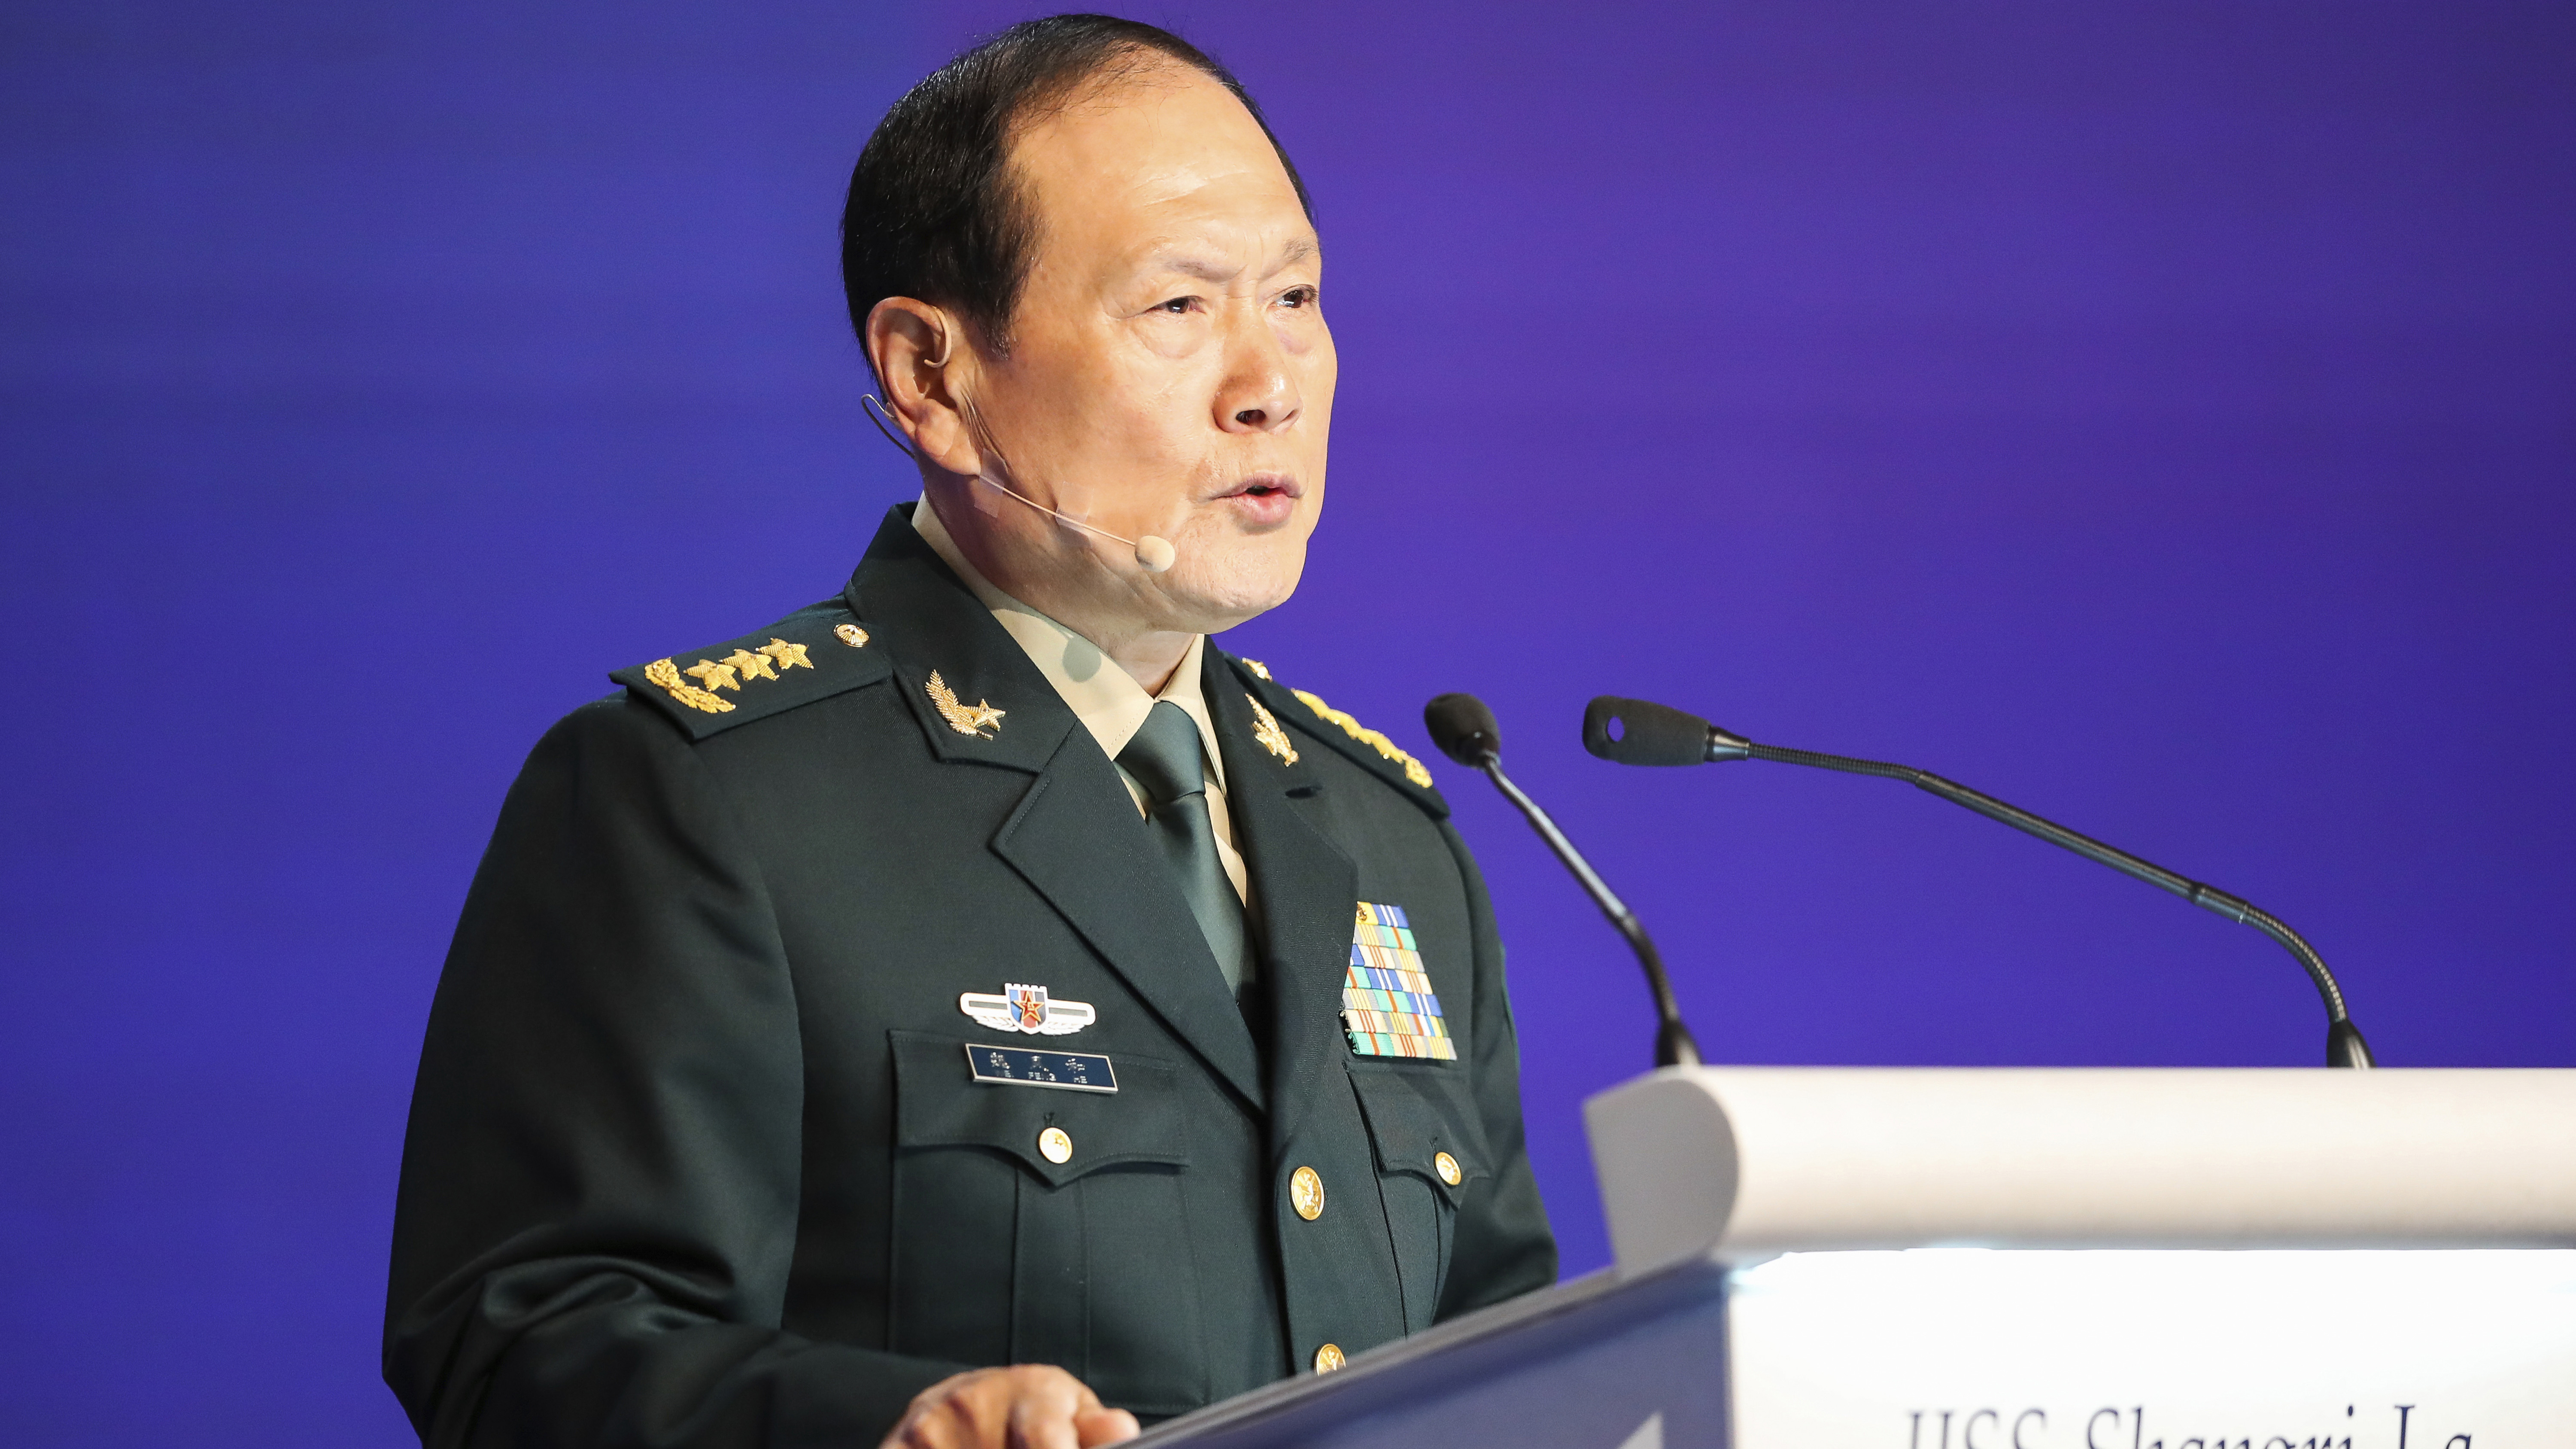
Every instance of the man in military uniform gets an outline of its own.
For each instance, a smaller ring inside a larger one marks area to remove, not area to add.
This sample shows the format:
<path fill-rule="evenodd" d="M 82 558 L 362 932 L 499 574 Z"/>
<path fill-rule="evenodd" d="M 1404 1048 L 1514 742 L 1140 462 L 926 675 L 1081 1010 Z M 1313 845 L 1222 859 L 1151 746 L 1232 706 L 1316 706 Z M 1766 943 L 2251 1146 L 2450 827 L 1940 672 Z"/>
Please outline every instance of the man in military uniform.
<path fill-rule="evenodd" d="M 858 163 L 843 234 L 850 307 L 891 416 L 920 461 L 924 499 L 893 510 L 841 594 L 746 636 L 616 672 L 622 692 L 576 711 L 545 736 L 512 789 L 466 905 L 432 1011 L 404 1159 L 384 1350 L 387 1376 L 429 1444 L 1092 1444 L 1550 1282 L 1555 1254 L 1524 1154 L 1515 1040 L 1489 901 L 1426 769 L 1382 735 L 1205 639 L 1288 598 L 1321 504 L 1335 357 L 1317 300 L 1321 258 L 1299 180 L 1230 75 L 1166 33 L 1097 16 L 1024 24 L 933 75 L 888 114 Z"/>

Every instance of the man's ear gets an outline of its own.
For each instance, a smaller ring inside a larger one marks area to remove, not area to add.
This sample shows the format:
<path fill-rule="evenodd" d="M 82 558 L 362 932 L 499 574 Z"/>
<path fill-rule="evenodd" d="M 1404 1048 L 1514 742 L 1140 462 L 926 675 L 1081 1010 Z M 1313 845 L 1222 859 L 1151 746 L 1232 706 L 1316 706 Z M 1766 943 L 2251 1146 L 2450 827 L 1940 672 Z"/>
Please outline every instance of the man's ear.
<path fill-rule="evenodd" d="M 879 301 L 869 312 L 864 331 L 864 346 L 882 387 L 885 408 L 909 436 L 915 452 L 926 461 L 949 472 L 972 477 L 981 471 L 982 458 L 951 383 L 954 370 L 972 367 L 963 321 L 943 308 L 908 297 L 890 297 Z"/>

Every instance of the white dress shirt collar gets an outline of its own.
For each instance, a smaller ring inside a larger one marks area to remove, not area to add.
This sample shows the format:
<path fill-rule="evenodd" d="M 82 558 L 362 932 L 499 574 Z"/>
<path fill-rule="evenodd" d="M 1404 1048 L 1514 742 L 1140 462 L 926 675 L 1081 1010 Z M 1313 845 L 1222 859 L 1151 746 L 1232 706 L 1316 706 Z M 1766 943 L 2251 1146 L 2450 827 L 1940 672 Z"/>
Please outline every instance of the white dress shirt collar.
<path fill-rule="evenodd" d="M 1223 764 L 1200 680 L 1207 638 L 1198 635 L 1159 695 L 1149 695 L 1137 681 L 1086 638 L 998 589 L 965 558 L 924 494 L 913 511 L 914 528 L 1010 633 L 1113 762 L 1128 744 L 1157 701 L 1172 701 L 1193 719 L 1201 735 L 1208 778 L 1220 793 L 1225 783 Z"/>

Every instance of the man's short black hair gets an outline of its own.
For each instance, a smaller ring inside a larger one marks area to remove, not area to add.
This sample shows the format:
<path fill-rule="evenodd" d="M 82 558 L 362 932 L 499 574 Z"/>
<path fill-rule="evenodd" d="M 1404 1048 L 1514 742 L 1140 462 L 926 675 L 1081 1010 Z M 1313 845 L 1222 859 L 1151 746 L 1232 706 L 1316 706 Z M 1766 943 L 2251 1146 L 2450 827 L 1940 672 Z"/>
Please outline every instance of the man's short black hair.
<path fill-rule="evenodd" d="M 1007 165 L 1014 129 L 1096 82 L 1167 57 L 1218 81 L 1245 106 L 1272 144 L 1311 222 L 1312 207 L 1302 180 L 1254 101 L 1228 69 L 1180 37 L 1150 25 L 1098 14 L 1066 14 L 1017 24 L 954 59 L 911 89 L 879 123 L 856 162 L 841 223 L 841 264 L 850 318 L 864 345 L 866 319 L 880 300 L 904 295 L 957 310 L 977 329 L 985 345 L 1004 352 L 1037 221 Z"/>

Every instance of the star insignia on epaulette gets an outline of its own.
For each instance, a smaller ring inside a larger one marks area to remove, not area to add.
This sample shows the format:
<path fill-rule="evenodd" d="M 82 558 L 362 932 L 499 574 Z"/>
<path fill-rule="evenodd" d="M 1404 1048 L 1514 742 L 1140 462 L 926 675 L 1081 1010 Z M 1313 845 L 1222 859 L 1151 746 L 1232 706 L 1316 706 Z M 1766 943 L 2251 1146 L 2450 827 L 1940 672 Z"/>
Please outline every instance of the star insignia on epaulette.
<path fill-rule="evenodd" d="M 814 669 L 804 645 L 772 637 L 768 644 L 755 650 L 736 647 L 721 660 L 702 658 L 683 671 L 669 658 L 646 665 L 645 678 L 688 708 L 709 714 L 731 712 L 736 706 L 715 693 L 720 690 L 742 692 L 746 680 L 779 680 L 778 669 L 800 667 Z M 687 677 L 700 681 L 699 685 L 688 684 Z"/>
<path fill-rule="evenodd" d="M 1299 758 L 1292 742 L 1274 715 L 1255 698 L 1247 694 L 1255 719 L 1254 739 L 1285 764 L 1296 764 Z"/>
<path fill-rule="evenodd" d="M 815 667 L 808 656 L 807 646 L 774 637 L 765 645 L 753 652 L 766 656 L 775 661 L 777 668 L 782 669 L 801 667 L 811 669 Z"/>
<path fill-rule="evenodd" d="M 926 693 L 937 711 L 953 731 L 965 735 L 992 738 L 997 736 L 999 725 L 1006 712 L 981 701 L 971 706 L 963 704 L 935 669 L 926 683 Z"/>
<path fill-rule="evenodd" d="M 691 677 L 699 679 L 708 690 L 725 689 L 739 691 L 741 687 L 736 670 L 729 664 L 702 659 L 682 672 Z"/>
<path fill-rule="evenodd" d="M 731 712 L 735 705 L 686 682 L 672 659 L 664 658 L 648 664 L 644 671 L 647 681 L 663 689 L 684 706 L 705 713 L 713 714 Z"/>

